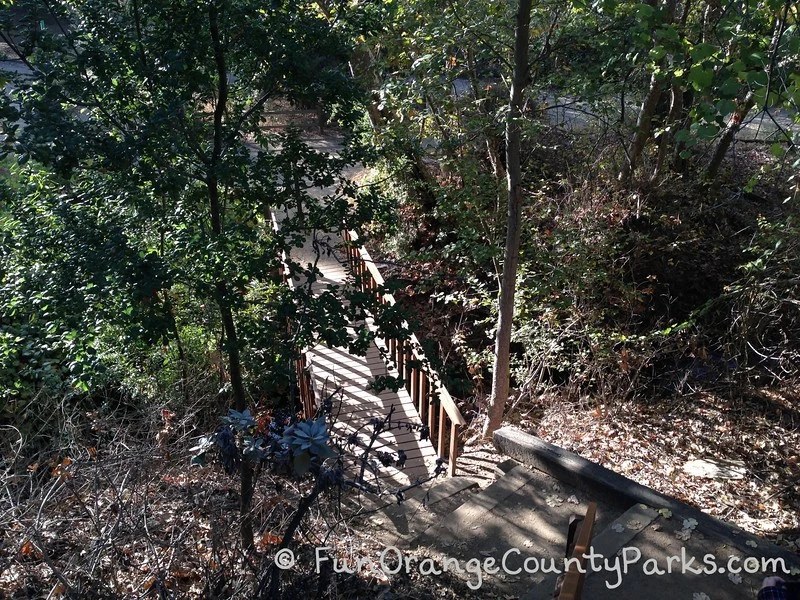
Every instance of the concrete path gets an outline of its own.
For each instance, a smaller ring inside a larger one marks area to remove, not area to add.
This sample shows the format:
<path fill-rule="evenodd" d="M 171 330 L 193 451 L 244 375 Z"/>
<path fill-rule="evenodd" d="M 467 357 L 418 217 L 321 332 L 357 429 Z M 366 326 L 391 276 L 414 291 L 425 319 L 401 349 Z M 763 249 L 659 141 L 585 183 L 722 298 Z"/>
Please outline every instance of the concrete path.
<path fill-rule="evenodd" d="M 385 548 L 397 547 L 417 570 L 428 559 L 428 578 L 445 568 L 487 597 L 532 600 L 551 600 L 559 575 L 565 571 L 565 549 L 570 516 L 585 514 L 589 502 L 597 502 L 597 514 L 583 593 L 585 600 L 623 599 L 684 600 L 754 600 L 764 576 L 777 575 L 789 580 L 800 580 L 800 556 L 740 530 L 691 507 L 518 430 L 506 428 L 495 433 L 495 444 L 503 451 L 529 463 L 528 467 L 511 459 L 500 465 L 497 480 L 480 492 L 473 481 L 459 482 L 459 477 L 434 485 L 425 500 L 408 500 L 400 505 L 388 506 L 370 519 L 375 537 Z"/>

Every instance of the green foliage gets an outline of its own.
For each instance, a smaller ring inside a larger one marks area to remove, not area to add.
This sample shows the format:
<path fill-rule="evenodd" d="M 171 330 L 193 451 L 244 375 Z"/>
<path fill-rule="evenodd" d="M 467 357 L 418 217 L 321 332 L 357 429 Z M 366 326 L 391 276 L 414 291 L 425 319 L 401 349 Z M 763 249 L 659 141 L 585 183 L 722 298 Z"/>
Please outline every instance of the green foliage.
<path fill-rule="evenodd" d="M 293 128 L 277 134 L 264 131 L 262 117 L 276 98 L 302 105 L 320 105 L 346 125 L 358 115 L 360 91 L 348 74 L 345 20 L 332 24 L 312 6 L 215 0 L 202 8 L 165 2 L 118 5 L 93 2 L 30 4 L 30 9 L 47 8 L 64 26 L 63 32 L 33 36 L 29 56 L 35 74 L 7 89 L 4 98 L 25 126 L 4 120 L 5 142 L 19 165 L 3 191 L 1 214 L 0 297 L 4 306 L 0 370 L 4 401 L 30 398 L 46 388 L 50 394 L 87 394 L 111 384 L 140 400 L 186 402 L 193 392 L 205 398 L 231 401 L 241 378 L 247 399 L 290 405 L 296 400 L 293 362 L 300 347 L 317 343 L 348 344 L 347 326 L 361 305 L 342 306 L 334 290 L 315 296 L 306 285 L 291 291 L 283 281 L 283 256 L 289 257 L 289 276 L 314 280 L 314 267 L 290 260 L 310 230 L 333 231 L 345 223 L 352 229 L 386 214 L 385 202 L 373 193 L 358 190 L 339 173 L 359 157 L 348 150 L 339 159 L 310 149 Z M 7 23 L 4 28 L 21 27 L 13 35 L 26 36 L 35 23 Z M 271 212 L 281 210 L 287 214 L 278 232 L 272 227 Z M 233 358 L 242 367 L 232 373 Z"/>
<path fill-rule="evenodd" d="M 795 371 L 800 349 L 796 341 L 800 332 L 800 301 L 798 297 L 797 274 L 800 270 L 800 231 L 794 218 L 775 223 L 761 216 L 758 221 L 758 230 L 746 252 L 749 259 L 742 265 L 740 278 L 727 287 L 721 306 L 731 314 L 728 344 L 732 355 L 736 356 L 740 363 L 754 368 L 764 376 L 779 379 Z"/>

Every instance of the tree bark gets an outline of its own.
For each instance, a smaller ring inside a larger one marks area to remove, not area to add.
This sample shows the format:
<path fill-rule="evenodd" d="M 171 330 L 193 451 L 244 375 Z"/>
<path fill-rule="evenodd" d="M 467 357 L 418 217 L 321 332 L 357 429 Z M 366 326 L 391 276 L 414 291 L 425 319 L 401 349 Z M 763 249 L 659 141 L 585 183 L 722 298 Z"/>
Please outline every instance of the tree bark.
<path fill-rule="evenodd" d="M 209 5 L 209 23 L 213 49 L 217 71 L 218 87 L 213 123 L 213 145 L 208 176 L 206 180 L 209 202 L 212 230 L 214 237 L 223 235 L 223 218 L 219 187 L 218 174 L 223 152 L 224 117 L 227 106 L 228 92 L 227 68 L 224 49 L 219 28 L 220 8 L 217 0 L 212 0 Z M 246 407 L 246 396 L 243 381 L 237 331 L 231 307 L 230 288 L 221 274 L 215 285 L 215 295 L 227 341 L 226 352 L 229 364 L 229 373 L 235 410 L 242 412 Z M 241 462 L 240 483 L 240 534 L 243 550 L 250 551 L 253 547 L 253 529 L 251 509 L 253 490 L 253 479 L 252 464 L 246 459 Z"/>
<path fill-rule="evenodd" d="M 618 176 L 619 182 L 624 184 L 629 181 L 641 157 L 646 143 L 649 138 L 653 120 L 662 91 L 662 84 L 659 80 L 657 74 L 653 72 L 648 92 L 642 104 L 637 121 L 636 132 L 627 152 L 626 158 Z"/>
<path fill-rule="evenodd" d="M 673 83 L 671 90 L 671 103 L 664 129 L 660 136 L 657 161 L 651 179 L 651 183 L 655 183 L 661 174 L 665 161 L 669 145 L 674 136 L 675 126 L 683 110 L 683 91 L 677 83 Z"/>
<path fill-rule="evenodd" d="M 707 167 L 706 172 L 707 178 L 711 179 L 715 178 L 727 152 L 735 137 L 740 128 L 741 124 L 755 103 L 755 97 L 753 92 L 748 92 L 744 100 L 740 103 L 732 116 L 715 149 L 712 157 Z"/>
<path fill-rule="evenodd" d="M 748 113 L 753 107 L 755 103 L 755 94 L 749 90 L 744 99 L 738 106 L 715 148 L 714 153 L 706 169 L 706 175 L 710 180 L 715 178 L 728 150 Z M 785 31 L 792 0 L 785 1 L 783 13 L 774 26 L 773 35 L 770 45 L 770 61 L 765 70 L 768 77 L 767 88 L 765 96 L 765 109 L 769 98 L 775 63 L 781 39 Z"/>
<path fill-rule="evenodd" d="M 529 47 L 529 34 L 532 0 L 520 0 L 516 19 L 514 57 L 514 68 L 506 129 L 506 156 L 508 201 L 507 230 L 503 271 L 499 301 L 499 313 L 496 337 L 491 397 L 489 404 L 487 420 L 483 432 L 484 436 L 490 435 L 501 425 L 510 385 L 510 344 L 512 329 L 517 270 L 519 258 L 521 231 L 522 183 L 521 156 L 521 131 L 520 122 L 524 91 L 529 75 L 528 53 Z"/>
<path fill-rule="evenodd" d="M 635 135 L 628 149 L 626 158 L 618 175 L 618 181 L 623 184 L 627 184 L 637 167 L 651 133 L 653 120 L 655 116 L 660 98 L 664 88 L 664 82 L 659 76 L 657 68 L 651 76 L 650 85 L 646 96 L 642 103 L 637 122 Z M 674 22 L 677 6 L 677 0 L 666 0 L 664 7 L 664 25 L 669 25 Z M 658 4 L 658 0 L 653 0 L 649 4 L 655 8 Z"/>

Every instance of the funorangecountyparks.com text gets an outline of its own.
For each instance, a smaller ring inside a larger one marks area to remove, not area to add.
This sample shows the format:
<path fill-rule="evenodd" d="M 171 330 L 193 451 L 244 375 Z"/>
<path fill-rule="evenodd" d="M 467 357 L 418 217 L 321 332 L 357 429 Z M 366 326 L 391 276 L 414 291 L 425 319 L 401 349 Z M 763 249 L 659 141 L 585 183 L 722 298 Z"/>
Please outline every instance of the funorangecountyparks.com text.
<path fill-rule="evenodd" d="M 572 566 L 585 573 L 606 573 L 605 584 L 608 589 L 616 589 L 621 585 L 626 575 L 634 569 L 640 569 L 645 576 L 658 576 L 676 574 L 710 575 L 725 574 L 735 578 L 741 574 L 786 575 L 792 573 L 782 558 L 766 558 L 730 556 L 723 557 L 707 554 L 699 558 L 688 554 L 684 547 L 679 554 L 656 559 L 645 558 L 637 547 L 625 547 L 613 557 L 606 557 L 592 549 L 584 555 L 585 563 L 582 567 L 577 558 L 548 558 L 528 555 L 517 548 L 511 548 L 500 557 L 475 558 L 464 560 L 450 557 L 432 558 L 407 554 L 397 547 L 388 546 L 377 557 L 349 556 L 345 557 L 335 556 L 331 547 L 319 547 L 315 549 L 315 571 L 319 573 L 325 563 L 337 573 L 382 573 L 387 576 L 401 573 L 418 573 L 424 576 L 436 576 L 448 572 L 470 575 L 466 584 L 475 591 L 483 586 L 485 575 L 496 575 L 501 573 L 512 576 L 523 574 L 557 575 L 565 572 Z M 281 549 L 275 556 L 275 565 L 282 569 L 291 569 L 296 563 L 295 556 L 290 549 Z"/>

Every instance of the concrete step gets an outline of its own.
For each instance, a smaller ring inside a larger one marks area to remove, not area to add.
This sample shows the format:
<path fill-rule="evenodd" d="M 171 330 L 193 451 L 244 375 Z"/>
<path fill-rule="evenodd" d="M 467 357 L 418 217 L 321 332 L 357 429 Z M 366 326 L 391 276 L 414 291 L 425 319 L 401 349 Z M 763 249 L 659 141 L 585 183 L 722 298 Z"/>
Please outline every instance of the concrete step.
<path fill-rule="evenodd" d="M 637 504 L 625 512 L 605 529 L 593 536 L 591 545 L 592 551 L 605 557 L 614 557 L 659 516 L 657 511 L 644 505 Z M 533 587 L 526 593 L 520 596 L 520 600 L 552 600 L 558 574 L 549 574 L 540 584 Z M 588 598 L 601 597 L 601 596 L 584 595 Z M 612 590 L 607 593 L 612 594 Z"/>
<path fill-rule="evenodd" d="M 583 598 L 650 598 L 654 600 L 671 600 L 675 598 L 732 599 L 756 597 L 763 577 L 775 575 L 791 580 L 800 576 L 800 557 L 765 540 L 745 532 L 698 509 L 632 481 L 623 476 L 533 436 L 510 428 L 504 428 L 495 433 L 495 444 L 501 451 L 550 476 L 577 485 L 592 499 L 625 507 L 618 519 L 610 526 L 598 521 L 592 545 L 597 567 L 587 570 Z M 521 596 L 527 600 L 551 598 L 556 578 L 549 576 L 538 587 L 528 590 Z M 620 571 L 627 556 L 628 570 Z"/>
<path fill-rule="evenodd" d="M 485 489 L 416 537 L 411 545 L 422 550 L 440 564 L 446 559 L 457 559 L 463 567 L 469 561 L 494 559 L 494 566 L 501 567 L 495 575 L 483 569 L 481 584 L 491 587 L 493 593 L 517 597 L 529 592 L 533 587 L 546 585 L 547 574 L 533 569 L 530 574 L 521 569 L 526 558 L 534 558 L 542 565 L 552 559 L 558 564 L 565 552 L 567 528 L 571 516 L 584 514 L 589 502 L 596 499 L 573 487 L 562 483 L 539 471 L 520 465 L 513 467 Z M 598 502 L 597 526 L 603 528 L 623 512 L 625 507 Z M 477 574 L 473 570 L 462 575 L 471 584 L 477 584 Z M 502 566 L 504 557 L 507 570 L 520 573 L 504 572 Z M 550 596 L 554 588 L 550 584 Z"/>
<path fill-rule="evenodd" d="M 446 515 L 451 513 L 474 495 L 479 488 L 478 480 L 466 477 L 453 477 L 438 481 L 434 481 L 432 485 L 424 485 L 407 492 L 403 501 L 385 505 L 382 509 L 370 518 L 371 523 L 384 529 L 381 536 L 383 544 L 407 549 L 415 538 Z"/>

